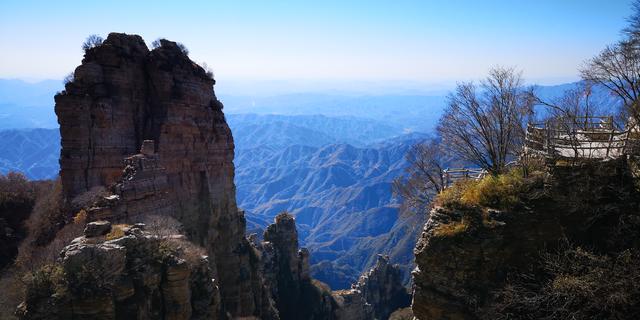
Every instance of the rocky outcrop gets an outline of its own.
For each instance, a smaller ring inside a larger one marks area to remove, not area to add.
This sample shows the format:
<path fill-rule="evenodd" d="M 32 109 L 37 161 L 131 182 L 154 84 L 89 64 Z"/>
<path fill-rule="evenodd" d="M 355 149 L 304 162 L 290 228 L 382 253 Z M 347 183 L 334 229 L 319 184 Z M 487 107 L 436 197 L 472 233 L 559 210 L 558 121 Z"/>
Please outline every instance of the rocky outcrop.
<path fill-rule="evenodd" d="M 282 213 L 276 216 L 274 223 L 267 227 L 263 235 L 264 241 L 260 246 L 262 261 L 262 269 L 267 284 L 271 289 L 271 294 L 279 312 L 280 319 L 286 320 L 301 319 L 333 319 L 333 313 L 335 306 L 330 290 L 327 286 L 315 280 L 311 279 L 309 269 L 309 252 L 304 248 L 298 249 L 298 236 L 296 228 L 295 219 L 287 213 Z"/>
<path fill-rule="evenodd" d="M 387 319 L 391 313 L 397 309 L 409 306 L 411 297 L 402 283 L 402 275 L 398 265 L 390 265 L 388 257 L 380 255 L 375 266 L 368 272 L 361 276 L 358 282 L 351 289 L 332 292 L 328 286 L 310 277 L 309 270 L 309 252 L 304 248 L 298 249 L 298 239 L 295 220 L 289 213 L 282 213 L 276 216 L 273 224 L 269 225 L 264 233 L 264 241 L 256 245 L 261 257 L 262 271 L 278 310 L 281 319 L 337 319 L 352 320 Z"/>
<path fill-rule="evenodd" d="M 124 167 L 122 174 L 118 181 L 110 186 L 108 192 L 99 195 L 97 200 L 92 203 L 87 211 L 89 220 L 103 220 L 136 222 L 149 216 L 169 216 L 178 209 L 176 198 L 168 182 L 168 178 L 165 168 L 161 165 L 159 156 L 154 152 L 154 140 L 144 140 L 140 153 L 127 157 L 123 159 Z"/>
<path fill-rule="evenodd" d="M 360 291 L 353 289 L 347 290 L 340 290 L 333 293 L 333 297 L 338 307 L 335 313 L 336 319 L 343 320 L 364 320 L 373 319 L 373 307 L 365 301 Z"/>
<path fill-rule="evenodd" d="M 210 268 L 207 256 L 201 255 L 202 251 L 186 241 L 180 241 L 178 237 L 160 237 L 141 230 L 139 226 L 122 227 L 122 236 L 109 240 L 109 236 L 85 236 L 76 239 L 62 251 L 59 265 L 53 271 L 34 273 L 27 286 L 26 301 L 19 306 L 17 315 L 22 319 L 222 319 L 221 306 L 218 285 Z M 94 234 L 88 229 L 90 235 Z"/>
<path fill-rule="evenodd" d="M 88 237 L 94 237 L 98 236 L 105 235 L 111 231 L 112 229 L 111 223 L 108 221 L 94 221 L 96 222 L 91 222 L 87 224 L 84 230 L 84 235 Z"/>
<path fill-rule="evenodd" d="M 511 275 L 526 274 L 534 279 L 544 250 L 552 250 L 566 239 L 571 243 L 595 249 L 601 252 L 615 252 L 638 246 L 640 221 L 637 213 L 640 206 L 640 196 L 635 188 L 625 160 L 586 164 L 578 167 L 548 167 L 545 177 L 524 182 L 528 185 L 520 195 L 520 202 L 514 208 L 504 211 L 483 207 L 460 205 L 433 208 L 415 249 L 416 267 L 413 273 L 414 287 L 412 307 L 414 316 L 418 319 L 482 319 L 483 311 L 493 303 L 494 293 L 501 290 Z"/>
<path fill-rule="evenodd" d="M 64 91 L 55 97 L 62 142 L 60 161 L 61 169 L 60 173 L 66 198 L 70 200 L 99 186 L 113 186 L 113 194 L 93 211 L 94 218 L 135 222 L 137 214 L 170 215 L 182 223 L 188 238 L 207 249 L 214 274 L 219 281 L 224 310 L 234 316 L 260 316 L 268 318 L 274 315 L 274 310 L 263 308 L 264 287 L 258 274 L 255 254 L 244 236 L 245 222 L 243 214 L 236 208 L 233 159 L 234 143 L 222 111 L 222 105 L 217 99 L 212 88 L 215 82 L 201 67 L 191 61 L 178 44 L 161 39 L 157 48 L 149 50 L 140 36 L 112 33 L 102 44 L 87 50 L 81 65 L 74 71 L 74 80 L 66 84 Z"/>
<path fill-rule="evenodd" d="M 354 288 L 362 293 L 363 298 L 369 304 L 373 306 L 373 314 L 376 319 L 387 319 L 391 313 L 398 309 L 409 306 L 411 301 L 411 297 L 407 290 L 403 285 L 403 275 L 398 265 L 392 265 L 389 261 L 389 256 L 378 255 L 378 259 L 375 265 L 371 270 L 360 277 Z"/>
<path fill-rule="evenodd" d="M 103 43 L 87 50 L 82 64 L 75 70 L 74 78 L 55 99 L 62 140 L 60 175 L 65 199 L 86 216 L 89 222 L 83 236 L 64 249 L 58 262 L 42 269 L 28 288 L 27 298 L 17 312 L 24 319 L 65 318 L 123 319 L 128 318 L 157 319 L 335 319 L 343 307 L 353 319 L 385 318 L 406 299 L 399 271 L 384 258 L 354 286 L 353 292 L 341 297 L 339 306 L 329 287 L 310 278 L 309 251 L 298 248 L 298 236 L 294 218 L 286 212 L 277 216 L 274 223 L 265 230 L 263 243 L 245 238 L 245 215 L 236 207 L 233 162 L 234 142 L 213 89 L 215 81 L 200 67 L 188 58 L 181 45 L 163 39 L 151 52 L 139 36 L 111 33 Z M 177 220 L 185 236 L 165 233 L 176 229 L 168 226 L 162 233 L 155 227 L 145 232 L 142 222 L 152 216 L 161 222 Z M 196 249 L 198 245 L 206 250 L 207 258 Z"/>
<path fill-rule="evenodd" d="M 337 319 L 388 319 L 391 314 L 398 309 L 408 307 L 411 302 L 411 297 L 407 290 L 402 283 L 402 273 L 398 265 L 390 265 L 388 256 L 378 255 L 378 259 L 374 267 L 360 277 L 357 283 L 353 284 L 351 289 L 339 291 L 334 294 L 334 298 L 338 301 Z"/>

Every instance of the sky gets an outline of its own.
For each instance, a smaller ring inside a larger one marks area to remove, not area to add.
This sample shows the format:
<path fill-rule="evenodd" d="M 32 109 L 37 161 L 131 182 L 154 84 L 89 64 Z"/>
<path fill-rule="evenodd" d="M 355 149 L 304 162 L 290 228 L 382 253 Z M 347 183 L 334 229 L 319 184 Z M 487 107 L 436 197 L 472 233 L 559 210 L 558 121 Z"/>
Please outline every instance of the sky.
<path fill-rule="evenodd" d="M 231 0 L 227 1 L 51 1 L 1 0 L 0 8 L 0 78 L 37 79 L 61 79 L 81 63 L 82 55 L 81 44 L 89 34 L 105 36 L 110 32 L 121 32 L 140 35 L 149 43 L 161 37 L 186 44 L 192 60 L 210 65 L 219 83 L 250 82 L 256 84 L 263 82 L 282 83 L 286 85 L 322 83 L 326 84 L 380 87 L 406 86 L 430 84 L 434 89 L 457 82 L 483 78 L 493 65 L 517 67 L 529 83 L 554 84 L 577 80 L 579 67 L 607 45 L 617 40 L 630 12 L 630 0 L 493 0 L 349 1 L 342 0 L 300 1 Z"/>

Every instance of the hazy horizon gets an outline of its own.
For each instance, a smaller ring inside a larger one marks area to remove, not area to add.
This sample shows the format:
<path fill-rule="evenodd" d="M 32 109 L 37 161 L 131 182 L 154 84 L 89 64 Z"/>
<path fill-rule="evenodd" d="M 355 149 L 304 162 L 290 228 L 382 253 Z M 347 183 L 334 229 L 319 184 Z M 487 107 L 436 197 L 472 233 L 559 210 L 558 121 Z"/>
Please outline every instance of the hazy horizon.
<path fill-rule="evenodd" d="M 545 85 L 559 84 L 578 80 L 578 69 L 583 62 L 617 39 L 630 11 L 630 1 L 557 1 L 517 2 L 497 0 L 480 3 L 469 0 L 441 2 L 398 1 L 393 3 L 349 2 L 300 3 L 291 1 L 272 3 L 253 1 L 227 3 L 193 2 L 170 3 L 113 1 L 106 3 L 27 1 L 8 0 L 0 4 L 0 39 L 7 50 L 0 51 L 0 78 L 14 78 L 32 81 L 38 79 L 61 79 L 78 65 L 82 58 L 81 44 L 90 33 L 106 37 L 109 32 L 140 34 L 148 44 L 160 37 L 184 43 L 189 49 L 192 60 L 212 66 L 221 91 L 226 86 L 240 90 L 265 83 L 299 84 L 303 87 L 318 84 L 329 90 L 340 90 L 350 86 L 371 91 L 378 88 L 406 86 L 405 90 L 448 91 L 458 82 L 483 78 L 489 68 L 496 65 L 513 66 L 522 71 L 527 82 Z"/>

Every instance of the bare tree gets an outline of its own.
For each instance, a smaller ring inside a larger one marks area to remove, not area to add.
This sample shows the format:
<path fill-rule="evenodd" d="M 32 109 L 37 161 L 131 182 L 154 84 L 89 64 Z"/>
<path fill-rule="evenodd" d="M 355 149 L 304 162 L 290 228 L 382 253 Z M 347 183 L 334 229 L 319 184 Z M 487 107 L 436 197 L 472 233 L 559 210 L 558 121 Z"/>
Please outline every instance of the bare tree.
<path fill-rule="evenodd" d="M 621 42 L 605 49 L 597 56 L 590 60 L 585 67 L 580 71 L 583 79 L 592 83 L 598 84 L 606 88 L 622 100 L 624 110 L 628 115 L 634 118 L 637 124 L 640 119 L 640 109 L 638 105 L 638 98 L 640 98 L 640 48 L 627 42 Z"/>
<path fill-rule="evenodd" d="M 534 101 L 531 89 L 523 89 L 523 81 L 520 73 L 511 68 L 496 67 L 491 70 L 489 76 L 477 86 L 472 82 L 458 84 L 456 91 L 448 96 L 448 105 L 438 126 L 438 131 L 442 137 L 443 143 L 452 154 L 465 161 L 472 163 L 485 169 L 492 174 L 497 174 L 504 171 L 506 164 L 520 152 L 525 133 L 525 121 L 532 112 Z"/>
<path fill-rule="evenodd" d="M 629 25 L 622 31 L 627 38 L 627 40 L 636 41 L 640 40 L 640 0 L 636 0 L 630 5 L 632 6 L 633 14 L 627 18 Z"/>
<path fill-rule="evenodd" d="M 406 175 L 394 179 L 393 184 L 393 190 L 395 195 L 402 198 L 402 211 L 411 210 L 422 213 L 434 197 L 446 187 L 444 173 L 448 159 L 446 155 L 443 151 L 437 139 L 429 139 L 427 141 L 413 145 L 405 156 L 409 166 L 405 169 Z"/>
<path fill-rule="evenodd" d="M 636 0 L 633 4 L 634 14 L 628 18 L 629 26 L 623 30 L 625 37 L 615 44 L 608 46 L 599 54 L 595 57 L 589 60 L 581 70 L 581 75 L 583 79 L 592 83 L 598 84 L 606 88 L 616 96 L 620 98 L 623 104 L 627 117 L 631 117 L 634 119 L 633 124 L 637 126 L 640 122 L 640 108 L 638 100 L 640 97 L 640 1 Z"/>
<path fill-rule="evenodd" d="M 93 35 L 88 36 L 85 41 L 82 45 L 82 49 L 86 52 L 88 50 L 96 47 L 101 45 L 103 41 L 103 38 L 97 35 L 93 34 Z"/>
<path fill-rule="evenodd" d="M 550 100 L 546 100 L 536 97 L 536 102 L 546 108 L 544 119 L 546 130 L 550 131 L 546 137 L 552 137 L 558 141 L 558 146 L 567 149 L 572 149 L 574 160 L 586 156 L 591 156 L 591 151 L 582 149 L 582 144 L 587 140 L 591 141 L 597 138 L 609 143 L 610 148 L 613 141 L 609 141 L 611 137 L 605 133 L 611 132 L 613 135 L 613 130 L 617 129 L 613 120 L 613 115 L 606 113 L 611 110 L 604 107 L 608 104 L 596 98 L 593 94 L 593 88 L 591 84 L 587 82 L 579 85 L 572 89 L 565 91 L 564 95 Z M 585 132 L 593 133 L 587 137 Z M 598 131 L 605 134 L 595 135 Z"/>

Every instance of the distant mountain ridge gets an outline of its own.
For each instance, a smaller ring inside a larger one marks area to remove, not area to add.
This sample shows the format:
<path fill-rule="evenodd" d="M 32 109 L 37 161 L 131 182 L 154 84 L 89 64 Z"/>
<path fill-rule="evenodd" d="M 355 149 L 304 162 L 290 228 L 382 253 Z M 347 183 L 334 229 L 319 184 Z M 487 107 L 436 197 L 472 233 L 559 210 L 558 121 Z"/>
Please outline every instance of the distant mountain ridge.
<path fill-rule="evenodd" d="M 237 149 L 246 149 L 264 146 L 288 146 L 298 144 L 302 145 L 317 146 L 334 143 L 347 143 L 356 146 L 363 146 L 371 143 L 385 140 L 391 137 L 400 136 L 406 132 L 402 126 L 395 125 L 380 121 L 349 116 L 333 117 L 318 114 L 308 115 L 243 114 L 228 114 L 226 118 L 233 130 Z"/>
<path fill-rule="evenodd" d="M 382 124 L 373 120 L 352 118 L 334 118 L 322 116 L 291 116 L 229 115 L 229 120 L 236 143 L 236 179 L 238 204 L 246 213 L 248 229 L 260 233 L 282 210 L 289 210 L 296 218 L 301 241 L 312 253 L 312 272 L 335 289 L 346 288 L 365 270 L 373 265 L 377 252 L 390 255 L 392 263 L 401 263 L 408 279 L 412 256 L 411 251 L 421 223 L 419 217 L 399 218 L 396 202 L 391 197 L 390 181 L 404 169 L 404 154 L 410 145 L 424 138 L 424 134 L 401 135 L 401 128 Z M 60 143 L 59 129 L 24 129 L 0 131 L 0 170 L 4 172 L 17 170 L 34 179 L 52 178 L 57 175 Z M 338 140 L 350 141 L 358 147 Z"/>
<path fill-rule="evenodd" d="M 270 148 L 266 146 L 253 149 L 238 149 L 236 160 L 236 177 L 238 205 L 245 210 L 249 228 L 258 233 L 280 212 L 287 211 L 296 217 L 301 244 L 310 249 L 313 276 L 337 289 L 348 287 L 359 274 L 374 264 L 376 253 L 389 254 L 392 262 L 402 264 L 407 281 L 412 262 L 412 248 L 423 222 L 419 216 L 400 217 L 396 200 L 392 197 L 391 182 L 395 177 L 402 174 L 406 164 L 404 156 L 409 147 L 425 138 L 425 133 L 392 138 L 389 143 L 382 142 L 363 147 L 355 147 L 345 143 L 320 146 L 295 145 L 284 148 Z"/>
<path fill-rule="evenodd" d="M 223 91 L 218 95 L 224 104 L 226 116 L 249 114 L 293 116 L 305 116 L 322 115 L 332 118 L 346 118 L 351 117 L 377 121 L 385 125 L 399 128 L 406 132 L 428 132 L 434 128 L 446 103 L 446 94 L 441 94 L 441 89 L 432 93 L 412 94 L 408 92 L 402 94 L 393 89 L 387 93 L 381 90 L 371 94 L 349 94 L 348 91 L 337 93 L 300 92 L 296 93 L 280 93 L 270 96 L 226 95 Z M 14 79 L 0 79 L 0 129 L 19 128 L 57 128 L 57 120 L 53 110 L 53 95 L 64 87 L 61 80 L 49 80 L 32 83 Z M 537 86 L 537 91 L 544 99 L 560 95 L 563 91 L 574 87 L 578 82 L 546 86 Z"/>
<path fill-rule="evenodd" d="M 391 180 L 403 172 L 406 165 L 404 156 L 409 147 L 427 137 L 423 132 L 433 131 L 445 103 L 445 96 L 339 96 L 312 94 L 297 94 L 261 98 L 239 97 L 224 97 L 226 117 L 233 133 L 236 151 L 235 157 L 237 200 L 240 207 L 245 210 L 249 232 L 261 232 L 279 212 L 286 210 L 296 217 L 301 244 L 310 249 L 313 276 L 336 289 L 348 287 L 359 274 L 373 264 L 377 253 L 388 254 L 392 263 L 400 263 L 408 280 L 413 257 L 412 251 L 424 217 L 398 215 L 398 205 L 391 195 Z M 0 172 L 21 171 L 33 179 L 47 179 L 57 176 L 60 144 L 58 129 L 21 129 L 0 131 Z M 11 87 L 0 80 L 0 110 L 0 128 L 47 126 L 57 128 L 57 120 L 51 106 L 30 104 L 47 102 L 38 98 L 23 98 L 20 93 L 7 100 Z M 538 88 L 547 97 L 553 97 L 576 84 Z M 42 86 L 43 93 L 54 88 L 48 84 L 20 84 L 17 93 L 29 86 Z M 238 112 L 254 112 L 245 115 Z"/>
<path fill-rule="evenodd" d="M 5 173 L 11 171 L 18 171 L 23 173 L 30 178 L 38 180 L 43 179 L 51 179 L 57 176 L 59 168 L 58 162 L 60 146 L 60 135 L 58 129 L 18 129 L 14 130 L 6 130 L 0 131 L 0 172 Z"/>

